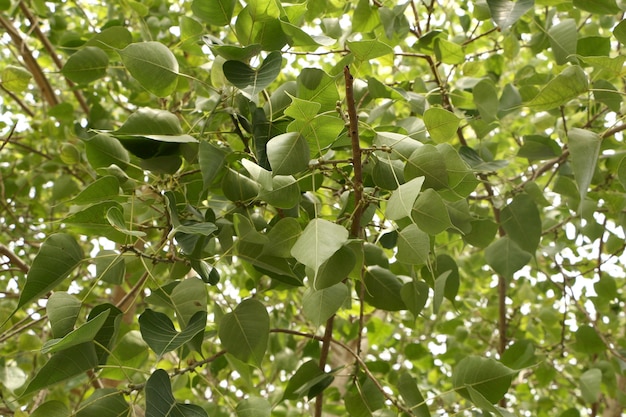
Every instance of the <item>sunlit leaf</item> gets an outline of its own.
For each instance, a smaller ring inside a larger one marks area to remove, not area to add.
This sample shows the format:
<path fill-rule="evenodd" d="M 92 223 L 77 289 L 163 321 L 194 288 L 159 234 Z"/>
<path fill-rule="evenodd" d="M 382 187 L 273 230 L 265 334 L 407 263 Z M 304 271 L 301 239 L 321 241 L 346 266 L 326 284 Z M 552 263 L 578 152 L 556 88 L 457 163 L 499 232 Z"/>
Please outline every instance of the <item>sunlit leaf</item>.
<path fill-rule="evenodd" d="M 348 230 L 341 226 L 323 219 L 313 219 L 306 227 L 294 245 L 291 250 L 291 254 L 301 263 L 315 271 L 346 243 L 349 235 Z"/>
<path fill-rule="evenodd" d="M 506 29 L 513 25 L 515 23 L 529 10 L 534 6 L 534 0 L 520 0 L 516 1 L 504 0 L 486 0 L 493 19 L 501 28 Z"/>
<path fill-rule="evenodd" d="M 171 94 L 177 86 L 179 65 L 175 57 L 168 47 L 161 43 L 154 41 L 147 42 L 133 43 L 118 51 L 126 68 L 135 79 L 148 91 L 159 97 L 165 97 Z"/>
<path fill-rule="evenodd" d="M 588 90 L 588 82 L 586 74 L 580 66 L 569 66 L 553 79 L 546 84 L 543 88 L 528 104 L 533 110 L 540 111 L 550 110 L 559 106 L 564 105 L 571 100 L 576 98 Z"/>
<path fill-rule="evenodd" d="M 105 75 L 109 60 L 107 54 L 101 49 L 97 47 L 88 46 L 72 54 L 63 67 L 62 72 L 68 79 L 77 83 L 89 83 L 98 79 Z"/>
<path fill-rule="evenodd" d="M 568 136 L 569 141 L 568 145 L 570 152 L 572 163 L 572 167 L 581 198 L 583 200 L 591 183 L 600 151 L 601 139 L 598 134 L 591 131 L 577 128 L 569 129 Z"/>
<path fill-rule="evenodd" d="M 471 395 L 463 388 L 470 387 L 479 392 L 482 396 L 493 404 L 500 400 L 508 390 L 512 380 L 512 376 L 517 372 L 508 368 L 492 358 L 485 358 L 474 356 L 470 356 L 461 360 L 454 369 L 452 378 L 454 386 L 460 394 L 469 399 Z"/>

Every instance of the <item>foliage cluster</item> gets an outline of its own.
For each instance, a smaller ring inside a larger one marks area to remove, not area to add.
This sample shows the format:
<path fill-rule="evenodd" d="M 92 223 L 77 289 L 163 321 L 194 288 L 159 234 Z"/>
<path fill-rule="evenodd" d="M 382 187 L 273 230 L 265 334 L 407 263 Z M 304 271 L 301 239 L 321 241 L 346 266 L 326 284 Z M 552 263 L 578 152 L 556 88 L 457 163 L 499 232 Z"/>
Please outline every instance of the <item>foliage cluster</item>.
<path fill-rule="evenodd" d="M 192 0 L 113 0 L 107 2 L 1 0 L 1 43 L 0 246 L 0 414 L 20 416 L 294 416 L 298 415 L 405 416 L 621 416 L 626 406 L 626 324 L 623 263 L 626 198 L 624 75 L 626 24 L 617 0 Z"/>

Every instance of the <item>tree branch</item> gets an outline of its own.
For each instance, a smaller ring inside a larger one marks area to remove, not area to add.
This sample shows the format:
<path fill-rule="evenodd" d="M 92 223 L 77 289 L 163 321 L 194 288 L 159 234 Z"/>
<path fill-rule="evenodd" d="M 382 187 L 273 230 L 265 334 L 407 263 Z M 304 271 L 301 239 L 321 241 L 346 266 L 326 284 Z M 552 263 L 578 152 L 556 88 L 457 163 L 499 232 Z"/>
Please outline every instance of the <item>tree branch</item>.
<path fill-rule="evenodd" d="M 357 238 L 361 236 L 361 221 L 363 210 L 363 185 L 361 151 L 359 139 L 358 118 L 355 105 L 353 83 L 354 79 L 348 66 L 344 66 L 344 70 L 346 94 L 346 103 L 348 111 L 349 121 L 349 135 L 351 140 L 352 150 L 352 161 L 354 174 L 353 181 L 353 186 L 355 203 L 355 207 L 350 230 L 352 238 Z"/>

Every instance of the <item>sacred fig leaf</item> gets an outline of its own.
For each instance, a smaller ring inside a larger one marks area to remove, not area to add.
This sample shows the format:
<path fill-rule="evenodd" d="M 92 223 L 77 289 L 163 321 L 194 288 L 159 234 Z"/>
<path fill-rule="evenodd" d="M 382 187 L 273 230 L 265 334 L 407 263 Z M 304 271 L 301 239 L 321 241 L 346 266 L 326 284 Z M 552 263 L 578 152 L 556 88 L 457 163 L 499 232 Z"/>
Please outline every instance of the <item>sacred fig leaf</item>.
<path fill-rule="evenodd" d="M 500 219 L 502 227 L 510 238 L 514 241 L 525 251 L 531 254 L 534 254 L 540 242 L 542 230 L 541 219 L 539 211 L 533 199 L 527 194 L 519 194 L 513 198 L 512 202 L 502 209 Z"/>
<path fill-rule="evenodd" d="M 534 0 L 520 0 L 516 1 L 506 0 L 487 0 L 487 4 L 491 13 L 493 20 L 503 29 L 507 29 L 515 23 L 529 10 L 534 6 Z"/>
<path fill-rule="evenodd" d="M 239 402 L 235 410 L 238 417 L 270 417 L 271 413 L 271 405 L 267 399 L 259 397 L 249 397 Z"/>
<path fill-rule="evenodd" d="M 508 279 L 512 278 L 514 273 L 518 271 L 532 259 L 532 254 L 525 251 L 513 240 L 509 236 L 504 236 L 490 244 L 485 250 L 485 258 L 489 266 L 493 268 L 495 272 L 503 276 Z"/>
<path fill-rule="evenodd" d="M 588 130 L 577 128 L 573 128 L 568 131 L 568 143 L 574 175 L 578 187 L 581 200 L 581 205 L 586 195 L 594 173 L 598 159 L 602 140 L 599 135 Z"/>
<path fill-rule="evenodd" d="M 308 143 L 306 139 L 298 133 L 294 132 L 289 132 L 273 137 L 267 144 L 267 155 L 274 175 L 289 175 L 296 174 L 306 169 L 310 160 L 310 151 Z"/>
<path fill-rule="evenodd" d="M 401 230 L 398 236 L 398 251 L 396 257 L 399 262 L 414 265 L 422 265 L 427 263 L 430 249 L 430 239 L 427 233 L 419 229 L 418 225 L 412 224 Z"/>
<path fill-rule="evenodd" d="M 250 201 L 258 196 L 260 189 L 259 184 L 246 176 L 230 168 L 228 168 L 222 181 L 222 187 L 225 197 L 232 201 Z"/>
<path fill-rule="evenodd" d="M 176 87 L 178 78 L 179 65 L 174 55 L 167 46 L 159 42 L 153 41 L 147 42 L 133 43 L 118 51 L 123 63 L 132 76 L 148 91 L 159 97 L 166 97 L 172 94 Z"/>
<path fill-rule="evenodd" d="M 206 411 L 199 406 L 191 404 L 186 404 L 177 402 L 173 395 L 169 376 L 165 370 L 161 369 L 157 369 L 152 374 L 146 383 L 145 389 L 146 413 L 146 417 L 207 417 Z"/>
<path fill-rule="evenodd" d="M 349 234 L 347 229 L 344 227 L 323 219 L 313 219 L 306 227 L 292 248 L 291 253 L 294 258 L 307 267 L 317 272 L 321 265 L 325 262 L 347 242 Z"/>
<path fill-rule="evenodd" d="M 106 70 L 108 66 L 109 59 L 106 53 L 100 48 L 92 46 L 87 46 L 70 56 L 63 67 L 61 71 L 65 77 L 74 82 L 80 84 L 86 84 L 96 80 L 102 77 L 106 74 Z"/>
<path fill-rule="evenodd" d="M 172 322 L 166 314 L 154 311 L 150 309 L 146 309 L 139 318 L 140 330 L 143 338 L 153 351 L 160 356 L 178 348 L 190 341 L 199 333 L 204 331 L 206 324 L 206 311 L 199 311 L 194 314 L 185 328 L 180 332 L 176 331 Z"/>
<path fill-rule="evenodd" d="M 53 337 L 58 339 L 66 335 L 74 329 L 74 325 L 80 311 L 81 303 L 76 297 L 66 292 L 54 292 L 48 299 L 46 306 L 46 310 L 49 318 Z"/>
<path fill-rule="evenodd" d="M 232 60 L 226 61 L 223 65 L 224 74 L 228 81 L 240 89 L 248 91 L 250 95 L 255 96 L 272 83 L 276 78 L 280 72 L 282 61 L 282 54 L 278 51 L 272 51 L 265 59 L 258 69 L 254 69 L 245 63 L 240 61 Z M 245 90 L 249 87 L 249 90 Z"/>
<path fill-rule="evenodd" d="M 288 399 L 292 400 L 304 397 L 313 398 L 333 381 L 334 377 L 321 370 L 318 363 L 314 360 L 309 360 L 301 365 L 291 377 L 283 395 L 283 399 Z"/>
<path fill-rule="evenodd" d="M 104 311 L 92 320 L 88 321 L 84 324 L 66 335 L 61 339 L 52 339 L 46 342 L 42 348 L 42 353 L 54 353 L 73 346 L 88 342 L 93 341 L 96 335 L 105 322 L 109 314 L 109 311 Z"/>
<path fill-rule="evenodd" d="M 17 66 L 9 65 L 4 68 L 0 74 L 0 80 L 4 88 L 10 91 L 15 93 L 19 93 L 23 91 L 27 88 L 30 81 L 32 77 L 31 73 L 25 69 Z"/>
<path fill-rule="evenodd" d="M 433 141 L 437 143 L 445 142 L 453 138 L 455 135 L 460 123 L 460 119 L 453 113 L 444 109 L 436 107 L 431 107 L 423 114 L 424 122 Z"/>
<path fill-rule="evenodd" d="M 226 314 L 219 323 L 218 335 L 224 348 L 237 359 L 255 366 L 260 366 L 265 354 L 269 337 L 269 316 L 265 307 L 259 300 L 252 298 L 243 301 L 231 312 Z"/>
<path fill-rule="evenodd" d="M 194 15 L 211 25 L 220 26 L 224 26 L 229 24 L 232 18 L 234 10 L 236 4 L 236 0 L 194 0 L 191 5 L 191 9 Z"/>
<path fill-rule="evenodd" d="M 95 345 L 92 341 L 71 347 L 55 354 L 41 367 L 35 376 L 30 382 L 22 394 L 23 396 L 34 392 L 83 373 L 98 366 L 98 358 L 96 352 Z"/>
<path fill-rule="evenodd" d="M 474 356 L 468 356 L 460 361 L 454 369 L 452 377 L 453 385 L 461 395 L 468 399 L 472 400 L 467 388 L 471 387 L 479 393 L 493 405 L 500 400 L 508 390 L 512 381 L 512 377 L 516 372 L 492 358 L 485 358 Z"/>
<path fill-rule="evenodd" d="M 401 295 L 402 288 L 403 284 L 401 280 L 389 270 L 378 266 L 367 267 L 367 269 L 361 285 L 365 285 L 365 301 L 374 307 L 388 311 L 397 311 L 407 309 Z"/>
<path fill-rule="evenodd" d="M 124 398 L 124 394 L 113 388 L 103 388 L 95 390 L 81 405 L 75 416 L 77 417 L 92 417 L 96 416 L 101 417 L 117 417 L 129 414 L 129 405 Z"/>
<path fill-rule="evenodd" d="M 64 280 L 79 264 L 83 260 L 84 256 L 82 248 L 71 235 L 61 233 L 50 235 L 43 243 L 31 266 L 26 278 L 26 282 L 21 292 L 16 310 L 29 303 L 52 290 Z"/>
<path fill-rule="evenodd" d="M 392 194 L 387 203 L 387 207 L 385 213 L 387 218 L 391 220 L 399 220 L 405 217 L 411 216 L 413 206 L 421 190 L 425 177 L 421 176 L 413 179 L 399 186 Z"/>
<path fill-rule="evenodd" d="M 543 88 L 527 105 L 532 109 L 538 111 L 543 111 L 550 110 L 565 104 L 571 100 L 588 91 L 588 83 L 587 76 L 582 68 L 576 65 L 572 65 L 567 67 L 553 79 L 548 82 Z"/>
<path fill-rule="evenodd" d="M 436 190 L 448 187 L 448 174 L 446 168 L 445 160 L 443 156 L 433 144 L 426 144 L 413 151 L 408 160 L 405 166 L 404 174 L 406 181 L 422 176 L 424 177 L 423 188 L 433 188 Z"/>
<path fill-rule="evenodd" d="M 317 290 L 323 289 L 334 285 L 344 280 L 352 270 L 356 263 L 356 258 L 352 250 L 348 247 L 344 245 L 331 256 L 328 260 L 321 264 L 316 274 L 312 277 L 313 283 L 313 287 Z"/>
<path fill-rule="evenodd" d="M 347 286 L 342 283 L 338 283 L 332 286 L 324 288 L 320 290 L 308 289 L 303 296 L 302 305 L 304 315 L 316 326 L 324 324 L 344 303 L 349 296 L 349 291 Z"/>

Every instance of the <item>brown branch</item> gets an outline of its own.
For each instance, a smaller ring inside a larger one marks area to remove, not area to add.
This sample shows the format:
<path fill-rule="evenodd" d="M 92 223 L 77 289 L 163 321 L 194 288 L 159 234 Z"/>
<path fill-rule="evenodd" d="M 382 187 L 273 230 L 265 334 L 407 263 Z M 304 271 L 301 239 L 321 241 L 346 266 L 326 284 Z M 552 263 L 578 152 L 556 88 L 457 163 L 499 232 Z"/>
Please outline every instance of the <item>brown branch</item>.
<path fill-rule="evenodd" d="M 28 8 L 23 0 L 19 4 L 20 9 L 30 22 L 34 32 L 59 70 L 62 70 L 63 64 L 54 49 L 48 38 L 41 30 L 35 17 Z M 89 114 L 90 109 L 85 99 L 80 91 L 75 88 L 75 84 L 69 79 L 65 78 L 68 86 L 72 91 L 84 113 Z"/>
<path fill-rule="evenodd" d="M 51 106 L 59 104 L 58 98 L 44 74 L 42 69 L 32 54 L 21 35 L 11 22 L 7 20 L 4 16 L 0 15 L 0 25 L 4 28 L 19 52 L 24 62 L 26 67 L 31 73 L 42 94 L 45 101 Z"/>
<path fill-rule="evenodd" d="M 348 66 L 344 66 L 344 70 L 346 94 L 346 101 L 349 119 L 349 135 L 351 139 L 352 149 L 352 161 L 354 174 L 353 183 L 355 207 L 350 230 L 352 238 L 356 238 L 360 237 L 362 233 L 361 226 L 361 219 L 363 212 L 363 185 L 361 151 L 359 139 L 358 118 L 355 105 L 353 84 L 354 79 Z"/>
<path fill-rule="evenodd" d="M 10 249 L 6 246 L 4 244 L 0 244 L 0 255 L 7 257 L 10 261 L 10 263 L 16 267 L 21 271 L 27 274 L 29 270 L 29 266 Z"/>
<path fill-rule="evenodd" d="M 322 341 L 322 346 L 320 354 L 319 363 L 319 367 L 322 372 L 324 372 L 327 361 L 330 348 L 330 344 L 332 339 L 332 335 L 334 319 L 334 315 L 327 320 L 326 325 L 325 332 Z M 323 403 L 324 393 L 323 391 L 318 394 L 316 398 L 314 416 L 317 417 L 321 417 L 323 414 Z"/>
<path fill-rule="evenodd" d="M 34 117 L 34 112 L 16 95 L 12 92 L 7 89 L 0 82 L 0 89 L 8 96 L 14 101 L 15 101 L 22 110 L 25 113 L 30 117 Z"/>

